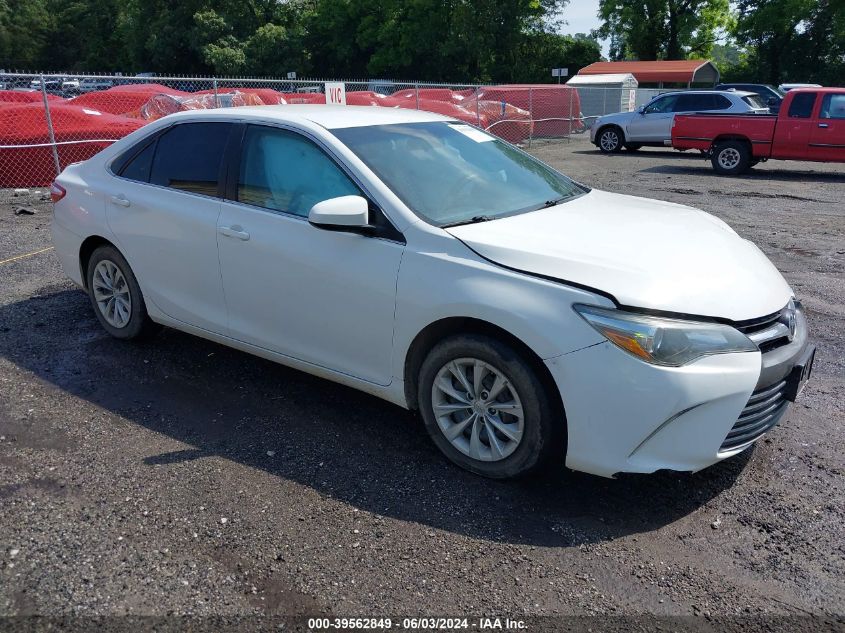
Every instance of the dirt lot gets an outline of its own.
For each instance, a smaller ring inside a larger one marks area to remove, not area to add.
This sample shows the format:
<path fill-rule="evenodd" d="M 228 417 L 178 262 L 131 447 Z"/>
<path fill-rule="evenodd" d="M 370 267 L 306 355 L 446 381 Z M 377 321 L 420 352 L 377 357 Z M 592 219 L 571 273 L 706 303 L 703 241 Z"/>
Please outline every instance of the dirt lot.
<path fill-rule="evenodd" d="M 715 214 L 760 246 L 783 272 L 808 309 L 814 341 L 819 345 L 813 381 L 779 427 L 745 454 L 694 475 L 666 473 L 609 480 L 562 471 L 528 483 L 493 483 L 455 469 L 440 457 L 415 416 L 369 396 L 170 330 L 143 346 L 112 341 L 98 326 L 85 295 L 65 280 L 51 251 L 4 263 L 8 258 L 49 247 L 49 207 L 36 196 L 0 197 L 0 615 L 246 615 L 250 614 L 415 615 L 824 615 L 845 615 L 845 389 L 845 167 L 792 163 L 761 164 L 747 178 L 720 178 L 697 156 L 655 150 L 605 157 L 582 139 L 532 147 L 532 151 L 589 186 L 694 205 Z M 647 248 L 661 248 L 645 233 L 634 236 Z M 21 204 L 36 207 L 36 215 L 13 215 Z"/>

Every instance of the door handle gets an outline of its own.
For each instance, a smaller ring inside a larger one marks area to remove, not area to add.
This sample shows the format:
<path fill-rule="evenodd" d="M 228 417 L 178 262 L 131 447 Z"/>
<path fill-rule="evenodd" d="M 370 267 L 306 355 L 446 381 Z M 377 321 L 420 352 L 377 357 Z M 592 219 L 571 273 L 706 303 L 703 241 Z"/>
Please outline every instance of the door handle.
<path fill-rule="evenodd" d="M 829 124 L 825 123 L 819 123 L 818 126 L 820 128 L 829 128 Z"/>
<path fill-rule="evenodd" d="M 125 196 L 121 194 L 122 195 L 112 196 L 111 201 L 115 204 L 119 206 L 126 207 L 130 207 L 131 203 Z"/>
<path fill-rule="evenodd" d="M 218 232 L 222 235 L 233 238 L 239 239 L 245 241 L 250 239 L 250 234 L 242 229 L 239 225 L 235 225 L 230 227 L 219 227 Z"/>

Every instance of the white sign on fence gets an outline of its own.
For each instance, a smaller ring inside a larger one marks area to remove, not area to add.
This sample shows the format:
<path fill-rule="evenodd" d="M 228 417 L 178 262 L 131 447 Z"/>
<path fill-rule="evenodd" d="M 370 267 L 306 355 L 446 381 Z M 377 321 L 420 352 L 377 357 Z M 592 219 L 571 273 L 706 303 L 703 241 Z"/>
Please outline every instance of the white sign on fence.
<path fill-rule="evenodd" d="M 291 71 L 293 72 L 287 72 L 287 79 L 291 80 L 295 80 L 297 76 L 296 72 Z"/>
<path fill-rule="evenodd" d="M 568 68 L 553 68 L 552 71 L 552 76 L 555 77 L 567 77 L 568 75 Z"/>
<path fill-rule="evenodd" d="M 334 105 L 346 105 L 345 84 L 342 82 L 326 82 L 325 85 L 326 103 Z"/>

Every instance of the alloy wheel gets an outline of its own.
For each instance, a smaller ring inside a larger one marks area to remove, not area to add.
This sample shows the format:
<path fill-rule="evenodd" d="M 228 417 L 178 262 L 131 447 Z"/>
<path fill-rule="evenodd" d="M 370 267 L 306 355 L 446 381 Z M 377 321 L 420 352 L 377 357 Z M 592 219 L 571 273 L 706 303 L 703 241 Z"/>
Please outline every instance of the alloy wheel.
<path fill-rule="evenodd" d="M 619 146 L 620 142 L 619 135 L 612 129 L 603 132 L 600 139 L 600 143 L 603 150 L 607 152 L 614 152 Z"/>
<path fill-rule="evenodd" d="M 505 459 L 515 451 L 522 440 L 524 428 L 524 410 L 516 389 L 505 374 L 487 362 L 474 358 L 459 358 L 449 362 L 438 371 L 432 386 L 432 407 L 439 429 L 450 443 L 463 454 L 480 461 L 493 462 Z"/>
<path fill-rule="evenodd" d="M 109 260 L 102 260 L 95 266 L 92 282 L 92 288 L 95 301 L 100 313 L 109 325 L 117 329 L 123 328 L 130 322 L 132 307 L 132 300 L 128 284 L 124 275 L 118 266 Z"/>

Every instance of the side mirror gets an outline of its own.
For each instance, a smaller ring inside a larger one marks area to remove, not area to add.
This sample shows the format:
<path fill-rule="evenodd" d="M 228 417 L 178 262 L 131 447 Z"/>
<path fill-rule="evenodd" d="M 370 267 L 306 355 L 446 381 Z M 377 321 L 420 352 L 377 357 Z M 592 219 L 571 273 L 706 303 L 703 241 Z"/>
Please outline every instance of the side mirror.
<path fill-rule="evenodd" d="M 646 108 L 645 104 L 644 106 L 642 106 L 638 109 L 638 113 L 641 115 L 645 115 Z"/>
<path fill-rule="evenodd" d="M 369 205 L 367 200 L 360 196 L 349 195 L 333 198 L 317 203 L 310 209 L 308 217 L 309 222 L 316 227 L 328 230 L 347 230 L 355 232 L 362 232 L 372 228 L 369 222 Z"/>

